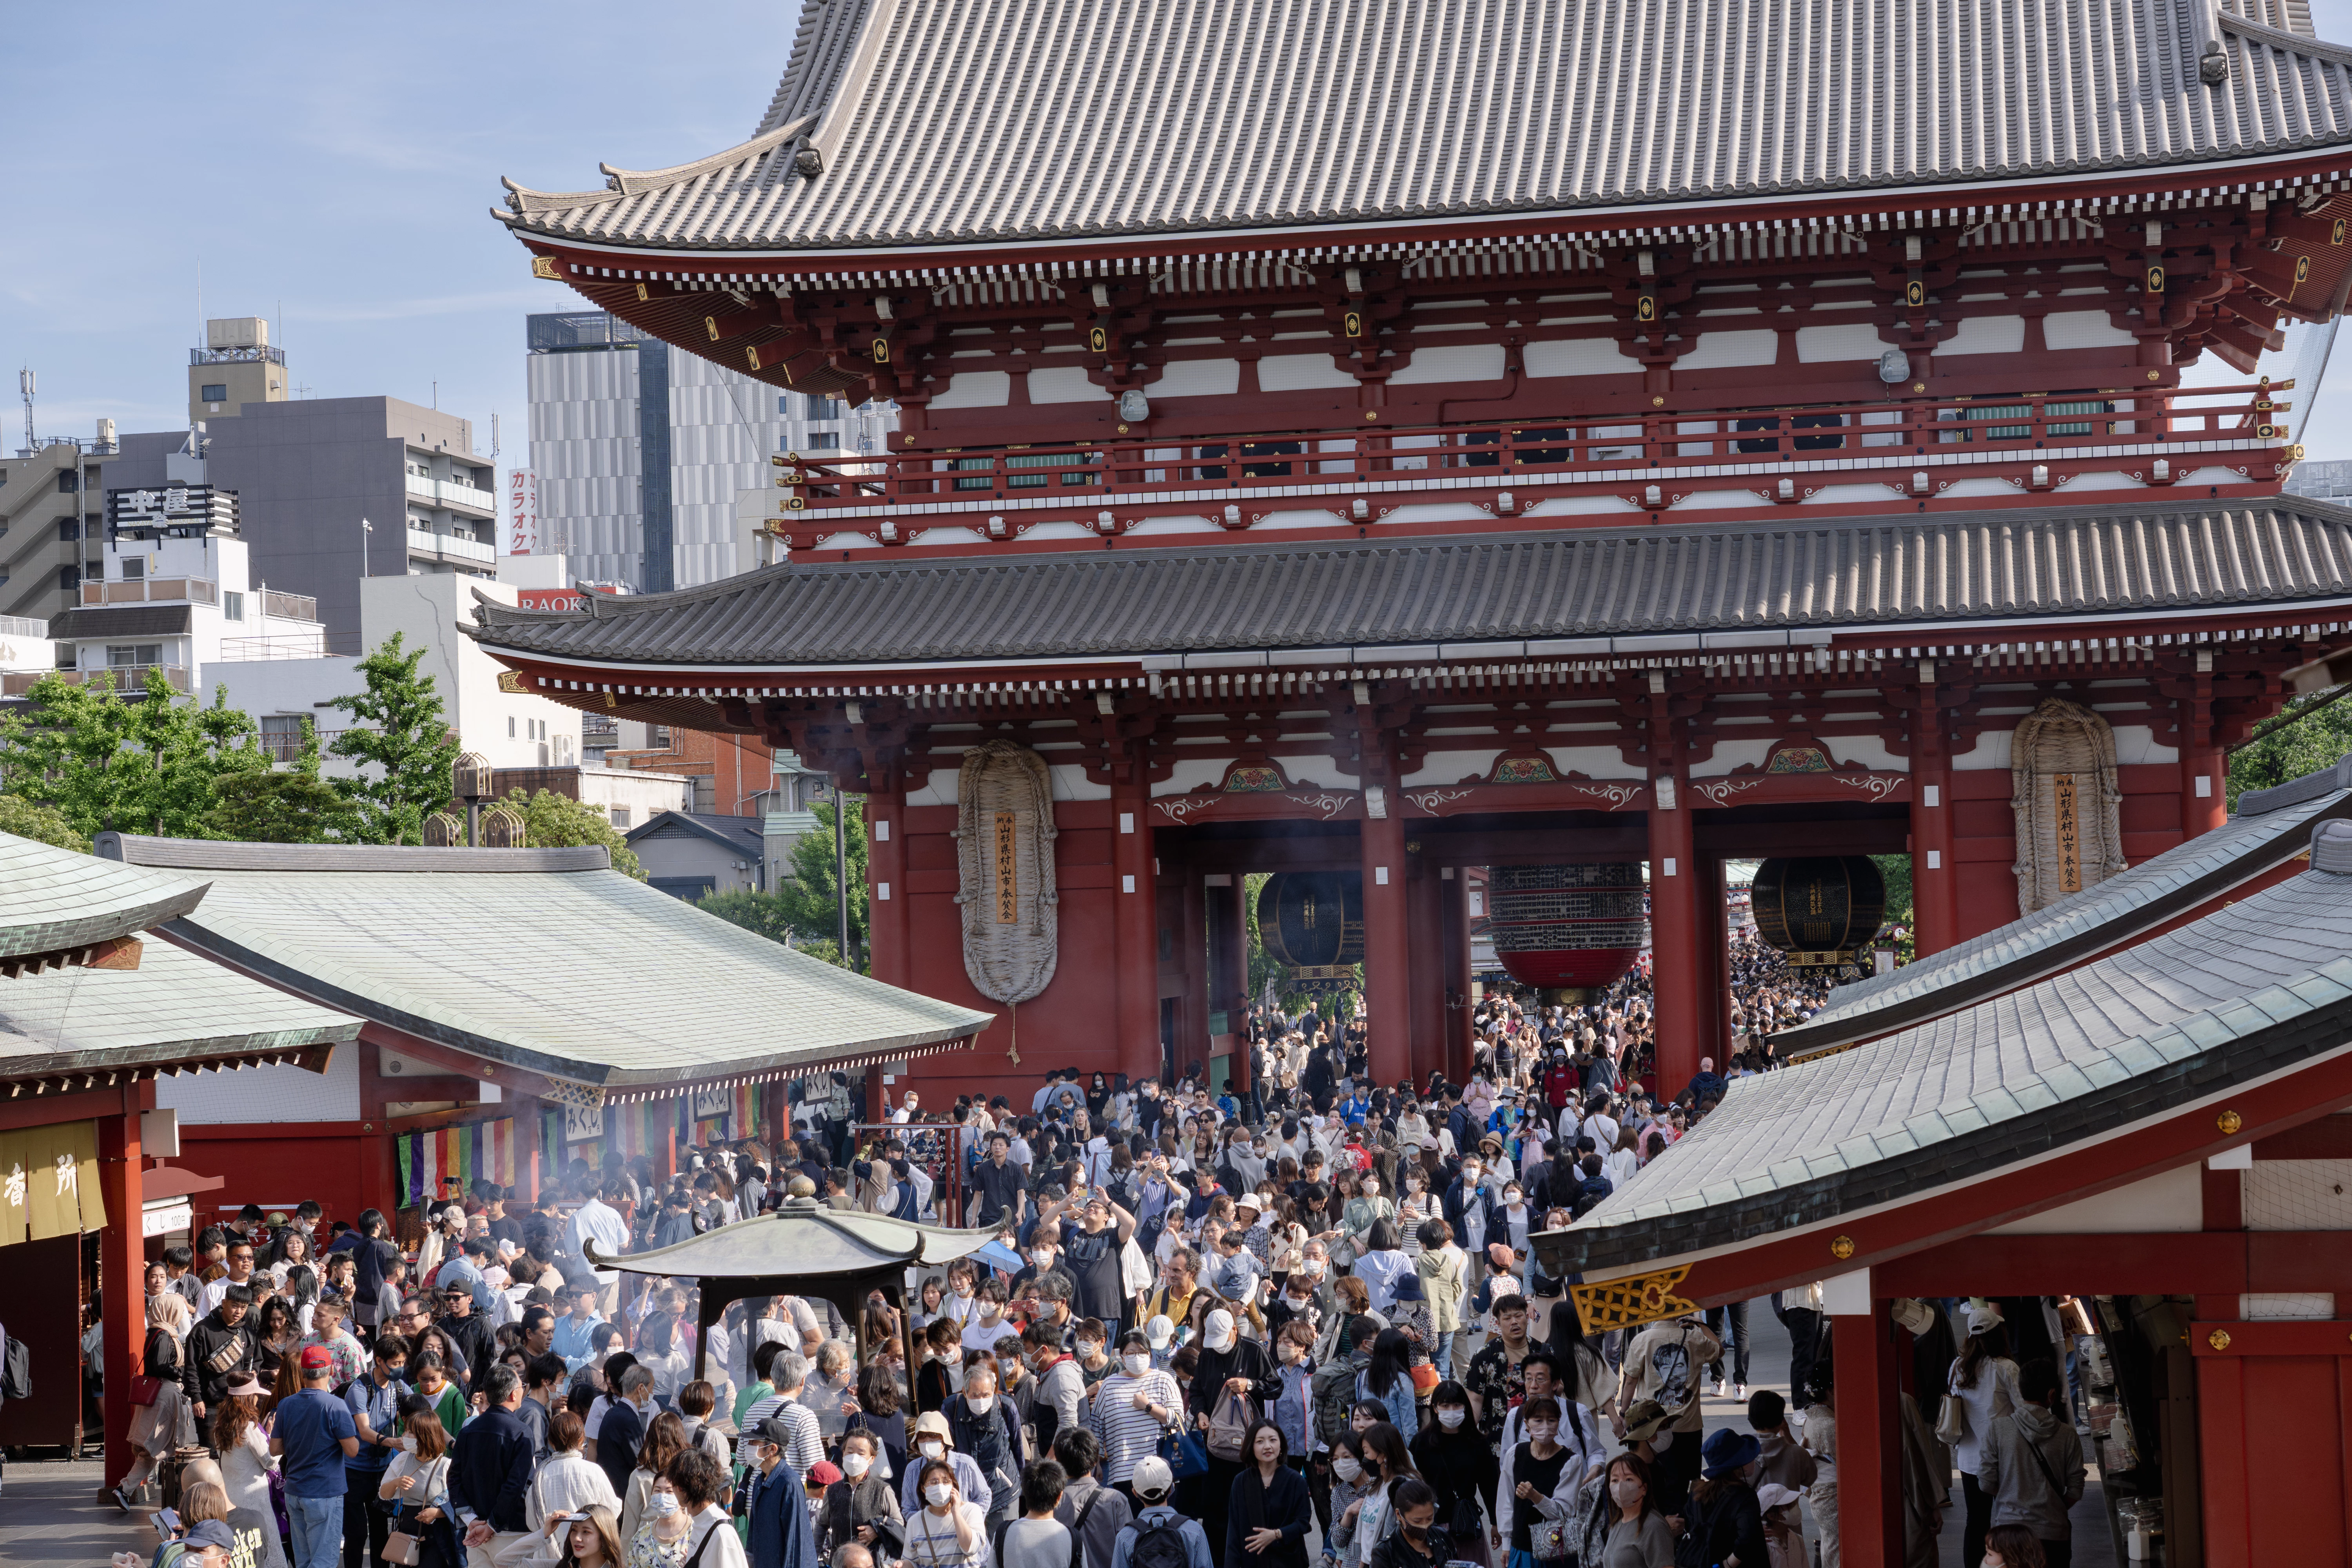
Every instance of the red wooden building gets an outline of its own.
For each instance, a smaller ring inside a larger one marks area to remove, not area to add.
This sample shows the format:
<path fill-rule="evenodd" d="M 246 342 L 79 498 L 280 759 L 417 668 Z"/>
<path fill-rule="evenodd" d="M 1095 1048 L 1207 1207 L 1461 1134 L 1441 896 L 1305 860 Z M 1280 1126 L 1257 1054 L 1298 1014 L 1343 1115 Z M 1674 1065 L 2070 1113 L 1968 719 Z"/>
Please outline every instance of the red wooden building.
<path fill-rule="evenodd" d="M 598 711 L 758 735 L 868 795 L 877 976 L 1018 1019 L 1000 1038 L 1033 1061 L 1138 1073 L 1205 1056 L 1243 989 L 1241 874 L 1293 868 L 1355 873 L 1379 1077 L 1467 1063 L 1467 868 L 1646 866 L 1663 1079 L 1674 1089 L 1728 1036 L 1718 909 L 1725 859 L 1778 853 L 1909 853 L 1923 954 L 1974 937 L 2221 825 L 2222 749 L 2282 702 L 2287 672 L 2352 645 L 2352 516 L 2286 495 L 2294 394 L 2254 374 L 2286 324 L 2332 318 L 2352 286 L 2352 54 L 2308 37 L 2299 6 L 2141 0 L 2095 12 L 2014 3 L 1677 9 L 1588 3 L 1025 6 L 1001 0 L 841 0 L 807 9 L 782 85 L 749 142 L 570 195 L 511 188 L 500 209 L 535 270 L 664 339 L 784 388 L 898 402 L 895 449 L 851 471 L 778 458 L 772 532 L 787 561 L 711 585 L 550 614 L 483 605 L 475 634 L 534 690 Z M 916 1068 L 976 1089 L 1034 1077 L 1001 1058 Z M 2196 392 L 2182 373 L 2218 361 L 2243 384 Z"/>
<path fill-rule="evenodd" d="M 1737 1082 L 1717 1112 L 1583 1219 L 1537 1242 L 1550 1267 L 1570 1275 L 1588 1331 L 1818 1282 L 1834 1371 L 1838 1497 L 1845 1562 L 1906 1562 L 1898 1393 L 1911 1394 L 1931 1424 L 1943 1387 L 1925 1381 L 1900 1300 L 2079 1296 L 2100 1342 L 2083 1362 L 2095 1441 L 2084 1445 L 2108 1498 L 2162 1521 L 2156 1560 L 2179 1568 L 2352 1562 L 2352 768 L 2339 767 L 2244 799 L 2233 823 L 1936 965 L 1924 984 L 1891 975 L 1808 1026 L 1826 1056 Z M 2162 921 L 2167 900 L 2234 885 L 2232 902 L 2188 924 Z"/>

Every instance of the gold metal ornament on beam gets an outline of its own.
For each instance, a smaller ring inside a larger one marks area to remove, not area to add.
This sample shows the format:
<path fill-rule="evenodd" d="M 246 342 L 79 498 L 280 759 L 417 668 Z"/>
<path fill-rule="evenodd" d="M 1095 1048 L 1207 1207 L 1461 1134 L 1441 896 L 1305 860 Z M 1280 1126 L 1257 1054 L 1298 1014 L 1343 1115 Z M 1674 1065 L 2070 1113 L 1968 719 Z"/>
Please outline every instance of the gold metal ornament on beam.
<path fill-rule="evenodd" d="M 1698 1304 L 1674 1292 L 1690 1270 L 1686 1266 L 1656 1273 L 1591 1284 L 1573 1284 L 1570 1289 L 1580 1322 L 1588 1335 L 1664 1319 L 1679 1317 L 1698 1311 Z"/>

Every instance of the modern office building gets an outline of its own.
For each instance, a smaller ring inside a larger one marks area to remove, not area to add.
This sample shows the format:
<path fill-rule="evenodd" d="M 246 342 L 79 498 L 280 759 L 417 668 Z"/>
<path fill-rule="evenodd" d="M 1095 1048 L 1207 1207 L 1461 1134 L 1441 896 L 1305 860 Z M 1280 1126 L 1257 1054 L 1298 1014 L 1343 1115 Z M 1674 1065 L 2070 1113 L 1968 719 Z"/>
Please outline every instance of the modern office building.
<path fill-rule="evenodd" d="M 45 621 L 77 605 L 79 584 L 100 554 L 102 533 L 100 497 L 121 449 L 111 420 L 100 420 L 95 440 L 52 437 L 0 459 L 0 616 Z"/>
<path fill-rule="evenodd" d="M 642 591 L 661 591 L 724 578 L 754 564 L 740 557 L 736 514 L 739 492 L 771 484 L 770 456 L 789 451 L 879 451 L 896 416 L 887 404 L 851 408 L 837 399 L 779 390 L 667 345 L 604 311 L 530 316 L 527 333 L 530 464 L 537 493 L 537 549 L 568 553 L 583 579 L 625 582 Z"/>

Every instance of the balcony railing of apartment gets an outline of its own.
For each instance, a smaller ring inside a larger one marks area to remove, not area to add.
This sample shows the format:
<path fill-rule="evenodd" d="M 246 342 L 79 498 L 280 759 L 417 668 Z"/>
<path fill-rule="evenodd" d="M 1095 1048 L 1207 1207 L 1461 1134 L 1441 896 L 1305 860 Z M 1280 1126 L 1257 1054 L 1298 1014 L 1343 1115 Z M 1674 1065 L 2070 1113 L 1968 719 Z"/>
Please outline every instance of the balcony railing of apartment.
<path fill-rule="evenodd" d="M 292 763 L 301 756 L 303 736 L 299 729 L 265 729 L 259 736 L 260 747 L 274 763 Z M 347 729 L 317 729 L 314 732 L 322 754 L 331 750 L 336 740 L 351 731 Z"/>
<path fill-rule="evenodd" d="M 44 639 L 49 637 L 48 622 L 42 619 L 0 615 L 0 637 L 18 637 L 35 639 Z"/>
<path fill-rule="evenodd" d="M 245 662 L 358 656 L 362 650 L 360 637 L 356 633 L 339 635 L 318 633 L 225 637 L 221 641 L 221 659 L 225 662 Z"/>
<path fill-rule="evenodd" d="M 1049 509 L 1112 520 L 1108 506 L 1195 511 L 1213 501 L 1227 526 L 1245 526 L 1240 503 L 1386 493 L 1382 505 L 1409 504 L 1409 493 L 1522 486 L 1549 495 L 1583 490 L 1621 493 L 1638 507 L 1660 507 L 1706 485 L 1754 489 L 1777 500 L 1799 500 L 1803 475 L 1883 484 L 1923 499 L 1960 478 L 1995 474 L 2028 489 L 2049 489 L 2086 468 L 2139 469 L 2150 483 L 2166 484 L 2203 465 L 2200 453 L 2268 448 L 2274 462 L 2295 461 L 2284 382 L 2252 386 L 2139 390 L 2110 388 L 1956 398 L 1628 414 L 1609 418 L 1290 433 L 1028 447 L 973 452 L 887 454 L 835 468 L 779 457 L 782 531 L 915 512 L 917 528 L 944 513 Z M 1370 500 L 1323 500 L 1368 517 Z M 887 521 L 878 528 L 885 543 L 904 538 Z M 990 519 L 989 537 L 1008 538 L 1003 519 Z"/>
<path fill-rule="evenodd" d="M 488 563 L 495 562 L 496 551 L 492 543 L 412 528 L 407 529 L 407 544 L 410 552 L 436 557 Z"/>
<path fill-rule="evenodd" d="M 281 366 L 285 365 L 285 353 L 282 348 L 272 346 L 247 346 L 230 348 L 194 348 L 191 350 L 191 365 L 243 363 L 266 363 Z"/>
<path fill-rule="evenodd" d="M 457 480 L 442 480 L 410 473 L 405 476 L 405 493 L 440 505 L 462 508 L 495 515 L 497 505 L 495 491 Z"/>
<path fill-rule="evenodd" d="M 80 586 L 80 603 L 85 605 L 187 601 L 210 605 L 220 604 L 220 587 L 215 581 L 187 577 L 161 577 L 126 581 L 84 582 Z"/>
<path fill-rule="evenodd" d="M 53 675 L 70 685 L 96 684 L 103 677 L 111 677 L 115 691 L 129 694 L 142 690 L 149 669 L 160 670 L 173 690 L 184 693 L 193 690 L 192 672 L 185 667 L 130 665 L 94 669 L 73 668 L 0 674 L 0 696 L 15 697 L 26 695 L 38 680 Z"/>
<path fill-rule="evenodd" d="M 319 619 L 316 597 L 272 590 L 264 590 L 262 594 L 262 613 L 267 618 L 314 623 Z"/>

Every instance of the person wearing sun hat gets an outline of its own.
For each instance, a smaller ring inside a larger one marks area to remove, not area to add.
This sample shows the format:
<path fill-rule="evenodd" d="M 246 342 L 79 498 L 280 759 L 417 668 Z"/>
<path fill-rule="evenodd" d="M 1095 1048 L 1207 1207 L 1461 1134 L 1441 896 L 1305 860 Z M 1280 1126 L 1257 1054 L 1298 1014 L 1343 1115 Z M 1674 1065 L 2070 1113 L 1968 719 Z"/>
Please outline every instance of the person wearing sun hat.
<path fill-rule="evenodd" d="M 1726 1427 L 1710 1434 L 1702 1447 L 1702 1476 L 1691 1484 L 1685 1512 L 1685 1538 L 1699 1544 L 1698 1561 L 1709 1563 L 1766 1564 L 1769 1548 L 1752 1477 L 1761 1451 L 1758 1437 Z"/>
<path fill-rule="evenodd" d="M 988 1481 L 975 1460 L 956 1450 L 947 1415 L 937 1410 L 919 1415 L 908 1434 L 910 1448 L 901 1482 L 901 1516 L 909 1520 L 921 1506 L 920 1472 L 925 1463 L 936 1458 L 950 1464 L 961 1499 L 978 1507 L 985 1516 L 994 1500 Z"/>

